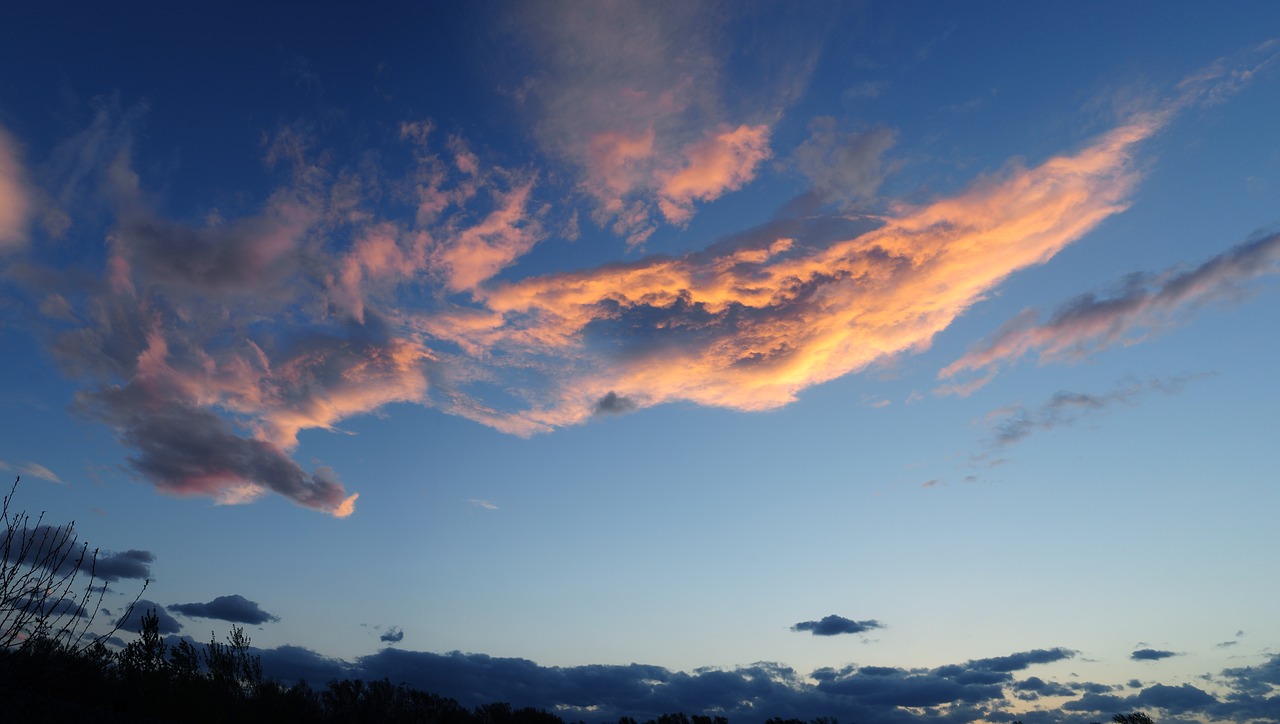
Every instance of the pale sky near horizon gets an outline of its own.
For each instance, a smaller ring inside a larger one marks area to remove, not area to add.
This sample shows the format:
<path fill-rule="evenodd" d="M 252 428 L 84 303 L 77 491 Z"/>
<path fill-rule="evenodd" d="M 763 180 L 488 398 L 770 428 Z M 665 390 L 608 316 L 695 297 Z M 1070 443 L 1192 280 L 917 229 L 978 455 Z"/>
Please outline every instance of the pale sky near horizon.
<path fill-rule="evenodd" d="M 592 721 L 681 710 L 722 712 L 735 721 L 827 715 L 846 721 L 1096 721 L 1141 708 L 1163 721 L 1280 721 L 1280 559 L 1276 554 L 1280 217 L 1280 6 L 1273 3 L 607 3 L 318 4 L 7 8 L 0 35 L 0 473 L 22 476 L 18 505 L 75 526 L 120 569 L 112 611 L 149 576 L 145 600 L 167 612 L 169 633 L 202 639 L 242 622 L 279 677 L 385 676 L 471 704 L 501 699 Z"/>

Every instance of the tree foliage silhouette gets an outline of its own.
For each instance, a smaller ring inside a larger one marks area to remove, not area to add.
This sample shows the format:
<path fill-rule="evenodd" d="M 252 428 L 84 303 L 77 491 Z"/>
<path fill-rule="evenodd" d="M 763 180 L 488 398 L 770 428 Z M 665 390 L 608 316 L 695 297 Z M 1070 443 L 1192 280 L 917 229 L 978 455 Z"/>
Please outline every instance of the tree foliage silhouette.
<path fill-rule="evenodd" d="M 150 582 L 145 581 L 126 613 L 105 634 L 93 635 L 92 628 L 107 590 L 106 582 L 98 582 L 97 570 L 99 549 L 89 550 L 88 543 L 79 541 L 72 522 L 56 526 L 45 524 L 43 511 L 33 520 L 27 512 L 14 509 L 13 503 L 20 480 L 19 475 L 3 501 L 0 517 L 4 525 L 3 539 L 0 543 L 0 651 L 24 648 L 38 641 L 46 645 L 53 642 L 77 651 L 84 651 L 114 635 Z"/>

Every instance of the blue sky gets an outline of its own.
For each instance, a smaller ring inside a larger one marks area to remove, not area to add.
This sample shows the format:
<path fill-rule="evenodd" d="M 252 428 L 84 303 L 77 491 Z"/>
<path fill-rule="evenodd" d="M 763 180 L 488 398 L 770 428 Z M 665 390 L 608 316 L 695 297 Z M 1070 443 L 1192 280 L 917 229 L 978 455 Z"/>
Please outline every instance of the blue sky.
<path fill-rule="evenodd" d="M 11 9 L 0 35 L 0 399 L 0 467 L 23 478 L 18 502 L 60 520 L 152 582 L 144 595 L 172 616 L 171 633 L 202 638 L 239 620 L 278 675 L 388 677 L 474 704 L 501 698 L 590 720 L 707 709 L 747 722 L 774 715 L 884 721 L 1090 721 L 1141 708 L 1165 721 L 1280 720 L 1280 636 L 1272 518 L 1279 500 L 1273 464 L 1280 189 L 1280 9 L 1271 3 L 990 4 L 547 4 L 400 4 Z M 116 582 L 116 608 L 140 578 Z"/>

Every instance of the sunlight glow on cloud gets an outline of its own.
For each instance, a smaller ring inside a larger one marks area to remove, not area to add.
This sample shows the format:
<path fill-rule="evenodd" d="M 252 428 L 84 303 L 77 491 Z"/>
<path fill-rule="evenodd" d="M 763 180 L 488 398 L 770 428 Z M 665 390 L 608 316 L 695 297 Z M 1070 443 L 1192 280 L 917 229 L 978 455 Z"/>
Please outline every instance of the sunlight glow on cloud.
<path fill-rule="evenodd" d="M 431 331 L 468 349 L 500 350 L 520 364 L 532 364 L 543 354 L 571 364 L 559 375 L 552 369 L 548 398 L 527 412 L 503 416 L 503 429 L 526 433 L 585 420 L 597 400 L 612 392 L 643 406 L 678 400 L 745 410 L 764 410 L 787 404 L 802 390 L 904 352 L 926 349 L 933 336 L 1008 275 L 1021 268 L 1043 262 L 1124 206 L 1136 178 L 1131 166 L 1132 147 L 1158 129 L 1158 122 L 1146 115 L 1103 135 L 1077 154 L 1058 156 L 1030 169 L 1014 167 L 999 177 L 983 179 L 958 195 L 918 207 L 901 207 L 876 230 L 823 245 L 790 238 L 767 237 L 733 248 L 714 248 L 678 259 L 657 259 L 500 283 L 479 292 L 480 301 L 494 315 L 459 315 L 456 329 L 437 318 Z"/>
<path fill-rule="evenodd" d="M 4 129 L 0 127 L 0 251 L 10 248 L 18 248 L 27 242 L 27 226 L 31 202 L 23 180 L 23 172 L 18 160 L 14 141 Z"/>
<path fill-rule="evenodd" d="M 1134 151 L 1188 102 L 1182 97 L 1151 110 L 1135 111 L 1078 149 L 1027 167 L 1015 161 L 950 195 L 915 204 L 884 202 L 876 216 L 848 213 L 878 193 L 894 131 L 841 132 L 832 118 L 815 119 L 793 158 L 812 184 L 801 205 L 787 204 L 774 220 L 688 254 L 521 277 L 511 270 L 545 238 L 558 187 L 531 170 L 493 166 L 458 134 L 439 139 L 430 119 L 399 123 L 403 170 L 335 166 L 315 130 L 302 123 L 283 126 L 264 142 L 267 164 L 286 178 L 259 207 L 236 218 L 213 213 L 202 224 L 160 218 L 132 165 L 132 114 L 103 106 L 90 133 L 71 138 L 61 152 L 91 159 L 115 208 L 101 284 L 38 289 L 58 360 L 70 375 L 90 381 L 79 407 L 111 425 L 132 450 L 132 467 L 162 490 L 240 504 L 269 491 L 340 517 L 352 513 L 355 499 L 326 467 L 306 473 L 289 457 L 304 430 L 335 430 L 341 421 L 399 401 L 430 406 L 520 436 L 677 400 L 750 412 L 786 406 L 804 389 L 928 348 L 936 335 L 1013 273 L 1044 262 L 1127 206 L 1137 180 Z M 569 25 L 598 32 L 565 39 L 566 27 L 536 26 L 570 56 L 556 55 L 527 91 L 543 120 L 538 132 L 551 152 L 579 164 L 584 175 L 567 186 L 599 201 L 597 222 L 613 218 L 633 244 L 661 217 L 672 224 L 687 224 L 698 204 L 748 184 L 771 155 L 769 123 L 726 123 L 710 86 L 686 72 L 715 66 L 687 14 L 671 6 L 622 33 L 615 22 L 633 6 L 593 6 Z M 942 372 L 979 371 L 1038 348 L 1044 358 L 1106 342 L 1179 307 L 1214 298 L 1273 264 L 1278 243 L 1272 235 L 1184 273 L 1168 272 L 1117 300 L 1083 300 L 1045 325 L 1020 324 Z M 689 39 L 691 51 L 673 66 L 649 40 Z M 593 70 L 595 56 L 638 60 L 617 74 Z M 1201 98 L 1212 79 L 1181 94 Z"/>

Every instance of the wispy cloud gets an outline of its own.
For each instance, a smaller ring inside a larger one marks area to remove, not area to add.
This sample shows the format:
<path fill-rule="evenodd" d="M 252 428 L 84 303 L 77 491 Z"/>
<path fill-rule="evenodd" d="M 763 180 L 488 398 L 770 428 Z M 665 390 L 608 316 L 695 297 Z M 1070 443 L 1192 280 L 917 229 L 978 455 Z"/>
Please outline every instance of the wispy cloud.
<path fill-rule="evenodd" d="M 521 34 L 528 40 L 540 62 L 521 92 L 537 117 L 537 132 L 547 150 L 580 170 L 580 190 L 593 201 L 593 220 L 638 246 L 664 221 L 683 225 L 693 215 L 695 202 L 713 200 L 753 179 L 760 162 L 770 155 L 769 138 L 778 98 L 767 100 L 764 111 L 730 112 L 723 98 L 723 55 L 717 52 L 717 28 L 724 23 L 706 7 L 690 4 L 638 5 L 627 3 L 578 3 L 552 2 L 529 8 L 521 23 Z"/>
<path fill-rule="evenodd" d="M 29 462 L 22 464 L 12 464 L 0 459 L 0 470 L 14 471 L 19 474 L 28 476 L 54 483 L 64 485 L 67 483 L 46 467 L 34 462 Z"/>
<path fill-rule="evenodd" d="M 1182 390 L 1186 384 L 1210 375 L 1200 374 L 1141 382 L 1133 379 L 1124 380 L 1109 392 L 1098 394 L 1067 391 L 1060 391 L 1038 406 L 1029 408 L 1019 404 L 996 409 L 987 414 L 984 421 L 994 434 L 989 443 L 994 447 L 1007 446 L 1021 441 L 1038 431 L 1045 431 L 1072 424 L 1084 417 L 1094 415 L 1113 405 L 1134 403 L 1142 396 L 1149 393 L 1173 394 Z"/>
<path fill-rule="evenodd" d="M 0 127 L 0 252 L 10 249 L 18 248 L 26 244 L 31 206 L 31 201 L 25 178 L 25 172 L 19 161 L 15 141 L 4 129 Z"/>
<path fill-rule="evenodd" d="M 469 504 L 487 510 L 497 510 L 499 506 L 487 500 L 472 498 L 465 501 Z"/>
<path fill-rule="evenodd" d="M 1280 234 L 1268 234 L 1230 249 L 1189 270 L 1174 268 L 1155 275 L 1138 273 L 1126 276 L 1117 291 L 1108 295 L 1084 294 L 1064 305 L 1044 322 L 1037 322 L 1038 314 L 1029 309 L 1004 325 L 995 336 L 943 369 L 939 376 L 946 380 L 965 372 L 992 372 L 1001 365 L 1011 363 L 1028 354 L 1035 354 L 1041 363 L 1060 360 L 1078 360 L 1114 344 L 1131 344 L 1183 321 L 1213 301 L 1238 300 L 1249 294 L 1248 282 L 1259 277 L 1280 272 Z M 989 373 L 981 381 L 991 378 Z"/>

